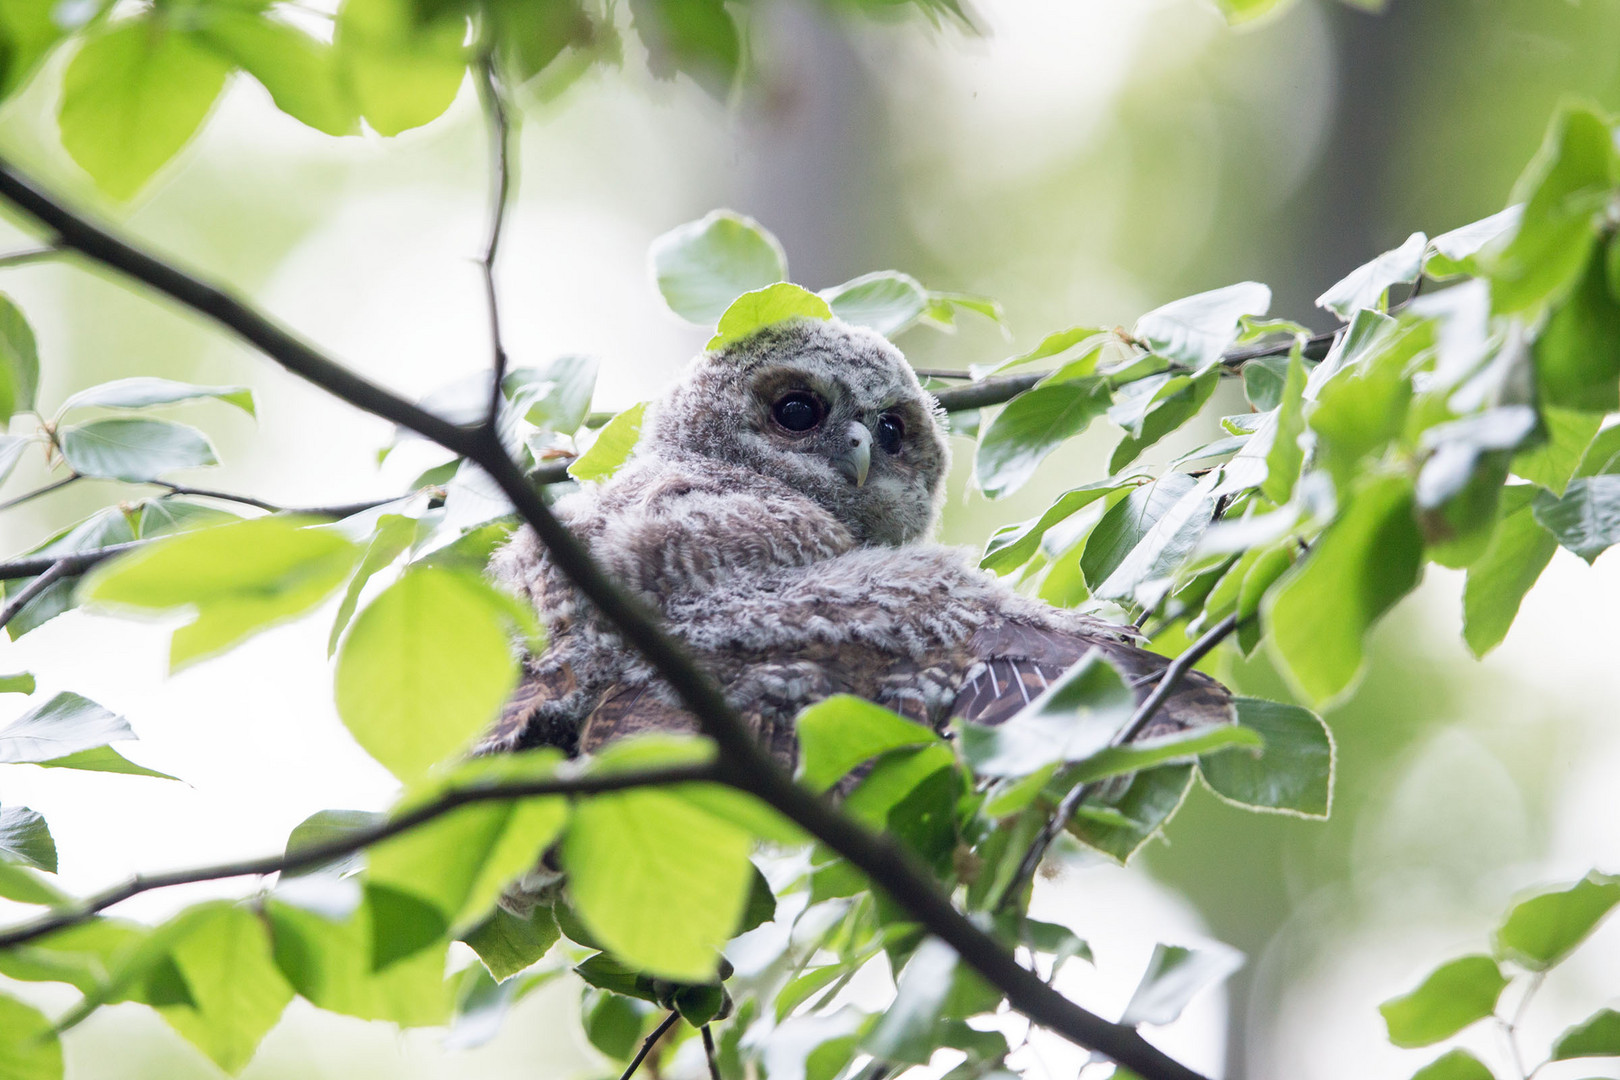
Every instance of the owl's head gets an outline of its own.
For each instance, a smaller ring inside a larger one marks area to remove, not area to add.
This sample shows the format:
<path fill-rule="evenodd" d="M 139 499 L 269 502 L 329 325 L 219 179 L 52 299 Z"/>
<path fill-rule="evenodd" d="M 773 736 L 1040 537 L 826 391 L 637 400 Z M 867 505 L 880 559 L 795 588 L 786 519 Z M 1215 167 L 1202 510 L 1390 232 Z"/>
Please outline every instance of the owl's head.
<path fill-rule="evenodd" d="M 800 319 L 772 326 L 694 360 L 680 383 L 656 403 L 640 453 L 704 458 L 742 467 L 779 479 L 819 503 L 865 543 L 895 545 L 919 538 L 930 529 L 943 496 L 943 480 L 950 459 L 940 411 L 899 352 L 883 336 L 836 320 Z"/>

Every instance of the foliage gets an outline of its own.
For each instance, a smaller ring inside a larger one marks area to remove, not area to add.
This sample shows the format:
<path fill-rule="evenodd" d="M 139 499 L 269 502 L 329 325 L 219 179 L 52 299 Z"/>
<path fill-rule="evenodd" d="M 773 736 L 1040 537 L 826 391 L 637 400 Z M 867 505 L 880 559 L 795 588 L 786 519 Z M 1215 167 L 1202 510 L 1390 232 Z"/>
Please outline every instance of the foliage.
<path fill-rule="evenodd" d="M 997 1075 L 1011 1050 L 1003 1034 L 973 1024 L 1011 999 L 936 933 L 915 898 L 876 891 L 832 842 L 812 843 L 783 807 L 727 783 L 708 739 L 661 737 L 624 742 L 581 764 L 540 753 L 463 761 L 518 677 L 513 642 L 541 645 L 533 617 L 478 574 L 519 517 L 487 471 L 468 458 L 448 462 L 384 504 L 288 512 L 246 496 L 190 493 L 169 476 L 217 463 L 208 435 L 148 411 L 177 405 L 254 410 L 251 391 L 129 377 L 71 394 L 48 418 L 38 405 L 39 348 L 20 308 L 0 296 L 0 408 L 39 419 L 37 435 L 0 435 L 0 480 L 29 451 L 66 474 L 170 489 L 103 509 L 25 552 L 7 581 L 7 632 L 21 636 L 71 607 L 189 614 L 171 639 L 171 666 L 198 663 L 343 593 L 331 630 L 338 713 L 358 743 L 405 784 L 399 803 L 381 818 L 328 811 L 294 830 L 284 859 L 239 872 L 287 871 L 247 903 L 200 902 L 155 928 L 114 919 L 53 885 L 57 848 L 44 817 L 23 806 L 0 806 L 0 897 L 42 908 L 49 931 L 0 932 L 0 974 L 72 986 L 81 1000 L 54 1020 L 0 994 L 0 1075 L 61 1076 L 60 1032 L 107 1003 L 149 1005 L 222 1069 L 240 1070 L 295 995 L 331 1012 L 419 1027 L 501 1010 L 549 978 L 578 975 L 587 1037 L 606 1056 L 625 1062 L 668 1014 L 717 1037 L 726 1075 L 848 1077 L 871 1061 L 921 1065 L 943 1047 L 962 1053 L 953 1080 Z M 1271 656 L 1301 700 L 1320 708 L 1345 696 L 1363 671 L 1365 635 L 1435 564 L 1467 570 L 1464 637 L 1477 654 L 1496 646 L 1557 545 L 1591 560 L 1620 540 L 1620 441 L 1605 423 L 1620 406 L 1620 156 L 1611 119 L 1576 104 L 1558 113 L 1506 212 L 1429 240 L 1423 233 L 1350 273 L 1318 301 L 1345 323 L 1324 341 L 1267 315 L 1270 289 L 1247 281 L 1164 304 L 1126 329 L 1062 328 L 969 386 L 1005 390 L 976 440 L 975 481 L 991 499 L 1021 488 L 1053 450 L 1098 423 L 1119 429 L 1109 477 L 1076 488 L 990 539 L 981 564 L 1050 601 L 1129 618 L 1170 650 L 1189 642 Z M 1195 782 L 1246 809 L 1324 818 L 1331 809 L 1334 741 L 1305 707 L 1241 698 L 1235 725 L 1130 742 L 1138 705 L 1117 669 L 1091 656 L 1002 726 L 935 733 L 862 701 L 833 697 L 801 715 L 801 786 L 838 795 L 841 820 L 885 834 L 1000 946 L 1050 970 L 1091 953 L 1070 928 L 1030 918 L 1027 860 L 1059 806 L 1072 841 L 1122 863 L 1161 832 Z M 557 90 L 592 65 L 617 61 L 624 30 L 604 5 L 493 0 L 344 0 L 329 40 L 304 33 L 273 4 L 240 0 L 78 5 L 72 26 L 45 17 L 45 0 L 25 0 L 0 14 L 0 93 L 14 92 L 59 44 L 69 45 L 57 125 L 66 150 L 108 195 L 131 197 L 192 139 L 230 78 L 257 78 L 282 110 L 322 132 L 393 134 L 431 122 L 451 104 L 471 63 L 502 85 Z M 919 324 L 948 330 L 962 311 L 1000 321 L 997 304 L 882 270 L 815 293 L 790 282 L 784 248 L 758 222 L 720 210 L 663 236 L 650 252 L 657 287 L 675 315 L 714 329 L 713 348 L 789 318 L 840 318 L 894 337 Z M 570 484 L 601 481 L 634 452 L 642 405 L 591 427 L 595 362 L 571 356 L 444 389 L 421 404 L 439 419 L 472 426 L 493 398 L 490 431 L 531 476 L 566 458 Z M 1502 923 L 1495 954 L 1453 960 L 1383 1011 L 1394 1042 L 1427 1046 L 1493 1014 L 1515 964 L 1533 981 L 1567 955 L 1620 898 L 1616 880 L 1596 873 L 1570 889 L 1524 901 Z M 747 56 L 733 4 L 642 0 L 628 11 L 655 74 L 683 73 L 725 95 Z M 146 774 L 109 745 L 134 736 L 120 716 L 65 692 L 0 730 L 0 762 Z M 1196 992 L 1236 968 L 1230 952 L 1160 945 L 1120 1025 L 1170 1024 Z M 1140 464 L 1147 450 L 1195 423 L 1223 379 L 1240 380 L 1250 411 L 1223 418 L 1223 435 L 1167 463 Z M 1618 1020 L 1606 1010 L 1565 1033 L 1554 1058 L 1616 1053 Z M 893 1001 L 868 1012 L 839 996 L 860 973 L 893 971 Z M 1456 1049 L 1419 1075 L 1485 1076 L 1484 1066 Z M 749 971 L 734 973 L 725 952 L 767 923 L 783 932 L 753 936 Z M 445 975 L 446 956 L 459 940 L 481 961 Z M 964 18 L 950 0 L 917 0 L 926 15 Z M 1280 6 L 1231 0 L 1236 21 Z M 32 679 L 17 674 L 0 688 L 32 694 Z"/>

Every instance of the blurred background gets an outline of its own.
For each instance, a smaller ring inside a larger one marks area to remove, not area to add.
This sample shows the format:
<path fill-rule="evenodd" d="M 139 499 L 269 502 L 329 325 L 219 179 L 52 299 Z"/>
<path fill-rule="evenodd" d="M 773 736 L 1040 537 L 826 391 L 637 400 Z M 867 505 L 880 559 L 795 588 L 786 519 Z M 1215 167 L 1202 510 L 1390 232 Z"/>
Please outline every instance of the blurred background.
<path fill-rule="evenodd" d="M 521 181 L 500 268 L 508 346 L 519 366 L 571 351 L 602 357 L 597 408 L 619 408 L 661 390 L 706 337 L 666 312 L 651 285 L 645 250 L 654 236 L 721 205 L 755 216 L 783 240 L 794 280 L 817 289 L 873 269 L 904 269 L 932 288 L 989 294 L 1006 304 L 1008 333 L 968 315 L 955 336 L 914 328 L 899 342 L 919 366 L 996 362 L 1069 325 L 1123 325 L 1162 301 L 1252 277 L 1274 287 L 1273 313 L 1326 327 L 1311 299 L 1350 269 L 1420 229 L 1433 235 L 1500 209 L 1558 99 L 1574 94 L 1620 109 L 1620 2 L 1609 0 L 1405 0 L 1375 14 L 1327 0 L 1303 0 L 1266 24 L 1232 30 L 1204 0 L 982 0 L 978 35 L 912 18 L 890 24 L 841 17 L 822 4 L 782 0 L 760 7 L 751 27 L 756 77 L 728 107 L 690 83 L 654 81 L 632 43 L 623 71 L 595 73 L 550 102 L 522 98 Z M 1325 1080 L 1408 1075 L 1433 1054 L 1390 1049 L 1376 1007 L 1446 958 L 1484 948 L 1495 920 L 1517 890 L 1620 867 L 1620 562 L 1584 563 L 1560 550 L 1501 649 L 1475 663 L 1459 641 L 1460 575 L 1439 571 L 1380 628 L 1370 672 L 1355 696 L 1328 716 L 1340 750 L 1334 818 L 1325 824 L 1243 814 L 1197 793 L 1164 838 L 1128 870 L 1075 865 L 1044 885 L 1036 913 L 1060 914 L 1099 947 L 1101 972 L 1065 989 L 1106 1012 L 1120 1009 L 1154 939 L 1227 941 L 1249 958 L 1223 992 L 1207 994 L 1164 1044 L 1227 1078 Z M 221 278 L 370 377 L 417 395 L 484 366 L 487 352 L 477 264 L 487 200 L 484 135 L 470 84 L 445 118 L 396 138 L 327 138 L 278 113 L 256 83 L 238 82 L 195 144 L 132 205 L 107 205 L 56 145 L 52 119 L 63 56 L 0 114 L 0 147 L 51 183 L 182 262 Z M 333 712 L 319 614 L 169 680 L 163 628 L 72 612 L 0 651 L 0 671 L 34 670 L 44 694 L 71 688 L 127 715 L 142 738 L 128 756 L 187 782 L 9 767 L 0 778 L 6 799 L 43 811 L 56 831 L 65 886 L 86 891 L 129 873 L 277 850 L 293 825 L 317 808 L 386 806 L 394 783 L 351 742 Z M 134 373 L 255 387 L 259 423 L 211 403 L 174 408 L 214 437 L 224 464 L 205 484 L 299 506 L 394 493 L 433 456 L 413 446 L 376 466 L 389 426 L 334 404 L 208 327 L 97 272 L 61 261 L 0 270 L 39 334 L 45 411 L 78 387 Z M 595 1077 L 609 1072 L 574 1029 L 575 988 L 560 980 L 525 1001 L 496 1040 L 476 1050 L 294 1006 L 245 1077 Z M 71 1078 L 217 1076 L 152 1013 L 127 1005 L 102 1011 L 66 1039 Z M 1057 491 L 1102 474 L 1114 436 L 1100 426 L 1047 462 L 1034 484 L 998 504 L 969 493 L 972 444 L 959 439 L 944 538 L 976 546 L 998 525 L 1038 512 Z M 1620 923 L 1614 923 L 1554 975 L 1525 1020 L 1533 1056 L 1563 1027 L 1620 998 Z M 10 555 L 121 495 L 89 481 L 5 514 L 2 547 Z M 1074 1077 L 1080 1061 L 1040 1045 L 1025 1057 L 1031 1076 Z M 1287 696 L 1262 658 L 1230 673 L 1246 693 Z M 196 895 L 144 895 L 120 912 L 154 919 Z M 59 1008 L 71 993 L 33 985 L 7 989 Z M 0 249 L 26 248 L 31 238 L 0 223 Z M 44 482 L 21 468 L 0 499 Z M 1542 1077 L 1620 1076 L 1585 1064 Z M 1217 394 L 1208 421 L 1241 406 Z"/>

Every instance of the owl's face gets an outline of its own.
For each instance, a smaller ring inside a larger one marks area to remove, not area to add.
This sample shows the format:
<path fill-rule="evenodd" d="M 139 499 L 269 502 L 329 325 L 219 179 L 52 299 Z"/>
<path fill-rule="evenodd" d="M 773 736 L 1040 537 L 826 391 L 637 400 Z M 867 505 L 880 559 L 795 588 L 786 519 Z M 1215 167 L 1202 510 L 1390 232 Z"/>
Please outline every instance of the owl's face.
<path fill-rule="evenodd" d="M 835 320 L 801 320 L 774 326 L 720 350 L 698 356 L 680 383 L 657 404 L 640 453 L 696 456 L 741 466 L 778 479 L 819 503 L 865 543 L 897 545 L 917 538 L 929 531 L 941 500 L 949 452 L 935 401 L 922 387 L 901 354 L 882 336 Z"/>

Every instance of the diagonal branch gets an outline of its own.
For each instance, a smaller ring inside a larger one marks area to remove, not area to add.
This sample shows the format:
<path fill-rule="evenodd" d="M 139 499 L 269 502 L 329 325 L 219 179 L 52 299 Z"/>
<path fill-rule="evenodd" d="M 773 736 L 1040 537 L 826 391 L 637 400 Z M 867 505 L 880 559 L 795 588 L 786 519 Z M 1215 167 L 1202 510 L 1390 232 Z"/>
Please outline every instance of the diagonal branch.
<path fill-rule="evenodd" d="M 30 603 L 56 582 L 69 574 L 65 560 L 59 559 L 47 568 L 10 600 L 0 612 L 0 628 L 4 627 Z"/>
<path fill-rule="evenodd" d="M 140 251 L 55 202 L 0 157 L 0 196 L 56 233 L 62 244 L 141 282 L 230 329 L 283 366 L 352 405 L 413 430 L 477 464 L 496 482 L 548 549 L 555 565 L 649 663 L 717 744 L 722 782 L 763 800 L 856 866 L 931 932 L 952 946 L 965 963 L 1004 993 L 1013 1008 L 1072 1042 L 1098 1051 L 1148 1080 L 1202 1080 L 1199 1074 L 1164 1054 L 1131 1027 L 1112 1023 L 1072 1003 L 1019 963 L 1014 955 L 957 910 L 935 880 L 891 839 L 867 829 L 792 781 L 756 743 L 715 682 L 693 662 L 683 647 L 663 633 L 647 609 L 613 583 L 583 545 L 553 514 L 489 427 L 468 428 L 453 424 L 346 369 L 217 286 L 204 282 Z"/>
<path fill-rule="evenodd" d="M 91 919 L 102 910 L 150 890 L 216 880 L 303 871 L 355 853 L 384 840 L 419 827 L 464 806 L 487 802 L 553 796 L 579 797 L 652 786 L 721 781 L 718 769 L 712 764 L 691 764 L 648 770 L 498 783 L 448 790 L 429 802 L 371 827 L 282 854 L 191 869 L 136 876 L 83 900 L 75 907 L 52 912 L 0 934 L 0 949 L 16 946 Z"/>

